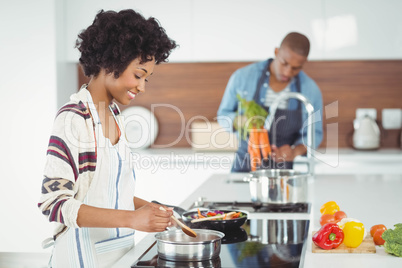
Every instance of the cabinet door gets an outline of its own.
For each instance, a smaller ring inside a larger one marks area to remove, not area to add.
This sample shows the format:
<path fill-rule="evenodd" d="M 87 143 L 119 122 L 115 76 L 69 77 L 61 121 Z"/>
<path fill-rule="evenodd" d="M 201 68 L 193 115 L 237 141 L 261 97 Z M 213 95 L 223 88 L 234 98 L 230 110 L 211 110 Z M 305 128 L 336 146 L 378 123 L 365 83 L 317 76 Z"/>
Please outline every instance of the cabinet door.
<path fill-rule="evenodd" d="M 337 60 L 348 59 L 393 59 L 402 58 L 402 20 L 400 16 L 400 11 L 402 8 L 402 2 L 396 0 L 378 1 L 380 0 L 360 1 L 350 1 L 346 0 L 332 1 L 323 0 L 325 13 L 325 20 L 324 24 L 325 30 L 323 33 L 324 58 Z"/>

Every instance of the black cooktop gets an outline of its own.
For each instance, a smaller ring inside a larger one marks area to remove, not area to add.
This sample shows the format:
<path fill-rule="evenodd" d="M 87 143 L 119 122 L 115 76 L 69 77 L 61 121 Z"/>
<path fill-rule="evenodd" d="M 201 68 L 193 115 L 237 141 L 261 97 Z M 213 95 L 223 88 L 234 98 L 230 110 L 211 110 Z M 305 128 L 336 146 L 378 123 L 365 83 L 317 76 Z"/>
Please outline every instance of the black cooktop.
<path fill-rule="evenodd" d="M 201 206 L 209 209 L 216 209 L 237 210 L 241 210 L 249 212 L 253 212 L 260 213 L 258 212 L 271 213 L 309 213 L 310 208 L 309 203 L 295 203 L 281 204 L 249 202 L 236 202 L 238 201 L 230 202 L 225 202 L 205 201 L 204 201 Z M 190 209 L 197 207 L 198 203 L 194 203 Z"/>
<path fill-rule="evenodd" d="M 219 257 L 211 260 L 200 262 L 177 262 L 169 261 L 159 258 L 157 252 L 156 242 L 130 267 L 216 267 L 235 267 L 244 268 L 265 267 L 288 268 L 299 267 L 302 257 L 302 250 L 306 240 L 308 231 L 309 224 L 309 220 L 282 220 L 260 219 L 248 219 L 244 225 L 240 228 L 226 231 L 224 239 L 222 239 L 221 251 Z"/>

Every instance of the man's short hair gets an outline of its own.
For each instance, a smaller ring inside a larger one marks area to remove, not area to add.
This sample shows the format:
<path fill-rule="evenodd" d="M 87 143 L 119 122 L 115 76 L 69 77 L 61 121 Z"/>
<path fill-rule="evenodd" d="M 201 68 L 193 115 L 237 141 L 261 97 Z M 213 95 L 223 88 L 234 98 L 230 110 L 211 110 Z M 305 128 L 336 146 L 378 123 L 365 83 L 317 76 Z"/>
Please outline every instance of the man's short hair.
<path fill-rule="evenodd" d="M 293 51 L 298 54 L 306 57 L 309 55 L 310 45 L 309 39 L 304 35 L 296 32 L 292 32 L 288 34 L 287 34 L 281 43 L 280 47 L 288 46 L 292 51 Z"/>

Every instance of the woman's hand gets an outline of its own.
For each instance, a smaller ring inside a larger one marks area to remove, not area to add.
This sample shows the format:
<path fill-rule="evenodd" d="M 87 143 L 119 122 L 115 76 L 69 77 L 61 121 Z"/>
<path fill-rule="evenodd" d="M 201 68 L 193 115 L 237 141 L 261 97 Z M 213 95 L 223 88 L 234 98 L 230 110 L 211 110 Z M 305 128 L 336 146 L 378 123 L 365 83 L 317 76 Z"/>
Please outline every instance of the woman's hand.
<path fill-rule="evenodd" d="M 163 211 L 158 208 L 162 205 L 153 203 L 149 203 L 132 212 L 133 216 L 132 216 L 130 228 L 140 231 L 147 232 L 158 232 L 165 231 L 167 226 L 168 227 L 172 225 L 170 217 L 173 215 L 173 209 L 163 206 L 167 211 Z"/>

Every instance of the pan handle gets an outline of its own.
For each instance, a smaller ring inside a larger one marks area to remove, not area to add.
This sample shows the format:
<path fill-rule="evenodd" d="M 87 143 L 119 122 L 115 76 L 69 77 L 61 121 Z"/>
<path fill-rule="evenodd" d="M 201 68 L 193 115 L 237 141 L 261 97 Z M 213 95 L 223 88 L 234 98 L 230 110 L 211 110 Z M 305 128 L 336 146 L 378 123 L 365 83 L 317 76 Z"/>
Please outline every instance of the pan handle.
<path fill-rule="evenodd" d="M 179 214 L 180 218 L 184 212 L 185 212 L 187 211 L 182 208 L 177 206 L 174 206 L 161 203 L 155 200 L 154 200 L 150 202 L 158 204 L 161 205 L 163 205 L 168 207 L 172 207 L 175 212 Z"/>

